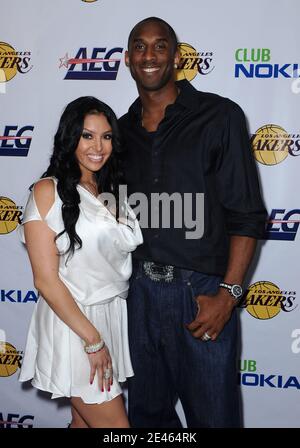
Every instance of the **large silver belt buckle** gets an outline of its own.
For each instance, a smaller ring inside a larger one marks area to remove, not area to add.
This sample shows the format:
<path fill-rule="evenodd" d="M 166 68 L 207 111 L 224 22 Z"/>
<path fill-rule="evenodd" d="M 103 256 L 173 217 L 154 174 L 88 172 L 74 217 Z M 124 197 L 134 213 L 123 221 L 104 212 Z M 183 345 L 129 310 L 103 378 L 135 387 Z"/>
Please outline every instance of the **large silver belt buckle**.
<path fill-rule="evenodd" d="M 145 273 L 151 280 L 156 281 L 158 282 L 163 280 L 167 282 L 171 282 L 173 280 L 174 276 L 174 267 L 170 265 L 160 265 L 153 262 L 149 262 L 147 261 L 143 263 L 143 268 Z"/>

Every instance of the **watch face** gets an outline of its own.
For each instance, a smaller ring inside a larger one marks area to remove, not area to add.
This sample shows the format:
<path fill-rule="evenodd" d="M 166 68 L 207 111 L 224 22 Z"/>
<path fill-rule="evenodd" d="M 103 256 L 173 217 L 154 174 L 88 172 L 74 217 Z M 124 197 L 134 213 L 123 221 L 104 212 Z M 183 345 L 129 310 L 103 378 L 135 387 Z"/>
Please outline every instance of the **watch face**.
<path fill-rule="evenodd" d="M 239 298 L 242 294 L 242 289 L 240 285 L 233 285 L 232 288 L 232 293 L 234 297 Z"/>

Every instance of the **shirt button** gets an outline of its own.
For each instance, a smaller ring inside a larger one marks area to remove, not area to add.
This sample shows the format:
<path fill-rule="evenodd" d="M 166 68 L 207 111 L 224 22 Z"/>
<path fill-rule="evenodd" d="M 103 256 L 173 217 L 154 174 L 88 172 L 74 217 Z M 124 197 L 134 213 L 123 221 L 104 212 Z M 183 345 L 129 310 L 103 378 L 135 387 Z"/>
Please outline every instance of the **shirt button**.
<path fill-rule="evenodd" d="M 159 178 L 158 180 L 157 176 L 155 179 L 154 177 L 154 183 L 158 183 Z"/>
<path fill-rule="evenodd" d="M 154 151 L 153 154 L 155 156 L 159 155 L 158 154 L 158 151 Z"/>
<path fill-rule="evenodd" d="M 159 236 L 158 234 L 155 234 L 153 238 L 157 239 Z"/>

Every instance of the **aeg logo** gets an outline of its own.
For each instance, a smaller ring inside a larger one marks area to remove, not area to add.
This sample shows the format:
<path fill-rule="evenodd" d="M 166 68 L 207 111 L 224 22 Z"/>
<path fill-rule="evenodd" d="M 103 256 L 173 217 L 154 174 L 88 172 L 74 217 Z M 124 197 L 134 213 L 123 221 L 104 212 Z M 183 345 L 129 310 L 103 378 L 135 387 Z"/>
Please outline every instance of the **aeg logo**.
<path fill-rule="evenodd" d="M 0 135 L 0 156 L 21 156 L 26 157 L 30 148 L 32 137 L 31 133 L 34 129 L 34 127 L 30 125 L 26 125 L 21 127 L 13 125 L 6 125 L 4 129 L 3 135 Z"/>
<path fill-rule="evenodd" d="M 68 69 L 67 73 L 64 79 L 71 80 L 116 80 L 121 60 L 120 56 L 124 49 L 120 47 L 115 47 L 107 51 L 107 47 L 96 47 L 91 50 L 90 57 L 88 55 L 88 51 L 87 47 L 80 47 L 74 58 L 69 58 L 68 53 L 62 58 L 60 58 L 60 68 L 64 66 Z M 117 53 L 118 57 L 114 57 Z"/>
<path fill-rule="evenodd" d="M 0 412 L 0 428 L 2 429 L 6 428 L 7 429 L 14 427 L 21 428 L 32 428 L 33 424 L 34 416 L 30 415 L 26 415 L 20 416 L 20 414 L 10 413 L 9 412 L 6 416 L 5 414 Z"/>
<path fill-rule="evenodd" d="M 300 221 L 300 209 L 293 209 L 287 212 L 286 209 L 273 209 L 269 217 L 267 225 L 265 232 L 265 239 L 272 240 L 277 240 L 294 241 L 299 227 Z"/>

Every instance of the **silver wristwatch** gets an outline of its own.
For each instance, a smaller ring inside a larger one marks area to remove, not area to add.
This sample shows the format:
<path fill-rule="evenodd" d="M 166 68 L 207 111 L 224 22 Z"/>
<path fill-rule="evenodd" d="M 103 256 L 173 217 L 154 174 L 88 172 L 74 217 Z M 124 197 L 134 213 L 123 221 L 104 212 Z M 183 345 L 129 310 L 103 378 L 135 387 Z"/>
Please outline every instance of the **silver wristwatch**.
<path fill-rule="evenodd" d="M 234 300 L 238 300 L 242 297 L 243 291 L 242 287 L 240 285 L 236 284 L 230 284 L 222 282 L 219 286 L 225 289 L 227 289 L 233 298 Z"/>

